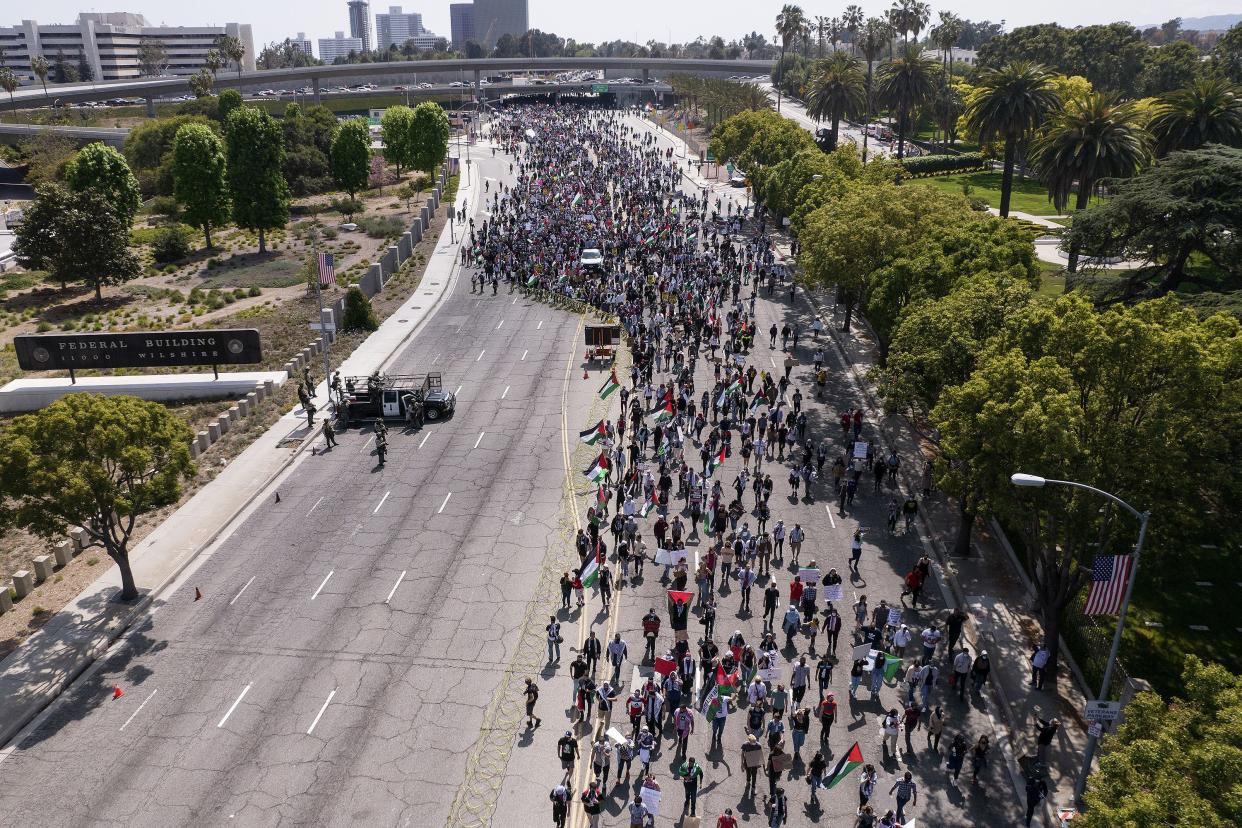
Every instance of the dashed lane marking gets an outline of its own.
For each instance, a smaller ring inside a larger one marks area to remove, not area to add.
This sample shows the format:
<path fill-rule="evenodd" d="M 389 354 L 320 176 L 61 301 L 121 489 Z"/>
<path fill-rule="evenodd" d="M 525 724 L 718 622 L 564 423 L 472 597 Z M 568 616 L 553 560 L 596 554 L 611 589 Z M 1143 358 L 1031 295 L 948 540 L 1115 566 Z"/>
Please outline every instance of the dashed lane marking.
<path fill-rule="evenodd" d="M 529 352 L 528 350 L 524 350 L 520 361 L 525 361 L 527 356 Z"/>
<path fill-rule="evenodd" d="M 430 431 L 425 434 L 423 438 L 418 445 L 418 447 L 420 450 L 427 441 L 431 435 Z"/>
<path fill-rule="evenodd" d="M 217 725 L 218 728 L 222 728 L 232 714 L 247 694 L 251 688 L 252 684 L 247 684 L 243 689 L 238 697 Z"/>
<path fill-rule="evenodd" d="M 478 448 L 485 434 L 486 433 L 481 431 L 479 436 L 475 443 L 473 448 L 476 449 Z"/>
<path fill-rule="evenodd" d="M 246 590 L 253 582 L 256 576 L 252 576 L 235 596 L 229 603 L 230 606 L 236 603 L 236 602 Z"/>
<path fill-rule="evenodd" d="M 310 735 L 317 725 L 335 695 L 336 691 L 334 688 L 329 694 L 323 705 L 308 729 L 306 733 Z"/>
<path fill-rule="evenodd" d="M 385 600 L 384 604 L 389 604 L 396 591 L 407 574 L 407 570 L 403 570 Z"/>
<path fill-rule="evenodd" d="M 378 512 L 390 495 L 392 491 L 387 491 L 381 499 L 373 511 L 373 515 L 378 513 Z"/>
<path fill-rule="evenodd" d="M 437 512 L 438 515 L 443 512 L 452 495 L 452 491 L 446 494 L 446 495 L 442 503 Z"/>
<path fill-rule="evenodd" d="M 480 361 L 485 353 L 485 349 L 480 351 L 480 354 L 476 358 L 476 362 Z"/>
<path fill-rule="evenodd" d="M 316 599 L 334 573 L 334 570 L 330 570 L 322 582 L 311 597 L 312 601 Z"/>
<path fill-rule="evenodd" d="M 122 732 L 142 710 L 146 705 L 156 694 L 158 691 L 157 689 L 152 691 L 150 695 L 144 700 L 119 729 Z"/>
<path fill-rule="evenodd" d="M 307 518 L 322 502 L 326 496 L 321 496 L 311 508 L 307 513 Z"/>
<path fill-rule="evenodd" d="M 505 399 L 510 389 L 510 386 L 506 386 L 506 387 L 502 393 L 501 398 L 501 399 Z"/>

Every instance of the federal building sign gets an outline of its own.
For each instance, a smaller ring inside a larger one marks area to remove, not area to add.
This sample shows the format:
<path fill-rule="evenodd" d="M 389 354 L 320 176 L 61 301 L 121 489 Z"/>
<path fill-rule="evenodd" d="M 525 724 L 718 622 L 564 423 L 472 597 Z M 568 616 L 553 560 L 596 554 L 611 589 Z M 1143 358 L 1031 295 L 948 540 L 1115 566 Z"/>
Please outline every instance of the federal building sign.
<path fill-rule="evenodd" d="M 208 365 L 250 364 L 261 362 L 260 334 L 257 329 L 235 329 L 231 330 L 200 330 L 180 332 L 56 334 L 16 336 L 14 342 L 19 366 L 26 371 L 102 369 Z"/>

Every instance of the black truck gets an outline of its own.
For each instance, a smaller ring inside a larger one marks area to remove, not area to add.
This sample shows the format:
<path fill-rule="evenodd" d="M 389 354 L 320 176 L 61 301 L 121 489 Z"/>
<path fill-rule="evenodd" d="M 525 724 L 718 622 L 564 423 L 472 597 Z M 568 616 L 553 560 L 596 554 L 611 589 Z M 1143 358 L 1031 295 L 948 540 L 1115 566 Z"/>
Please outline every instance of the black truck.
<path fill-rule="evenodd" d="M 367 377 L 345 377 L 341 391 L 343 402 L 342 409 L 346 426 L 355 421 L 400 419 L 421 425 L 423 420 L 434 421 L 451 415 L 455 409 L 455 395 L 443 389 L 441 373 L 436 372 L 423 375 L 386 375 L 377 373 Z"/>

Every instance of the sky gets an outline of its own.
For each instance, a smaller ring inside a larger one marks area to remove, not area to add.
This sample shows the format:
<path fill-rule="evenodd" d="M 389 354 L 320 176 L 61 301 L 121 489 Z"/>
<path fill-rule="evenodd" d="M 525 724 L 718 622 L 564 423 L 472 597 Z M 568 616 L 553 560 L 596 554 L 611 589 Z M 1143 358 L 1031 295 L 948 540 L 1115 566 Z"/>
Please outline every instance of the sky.
<path fill-rule="evenodd" d="M 773 38 L 774 20 L 783 2 L 768 0 L 529 0 L 530 26 L 585 42 L 621 39 L 642 42 L 649 40 L 683 42 L 717 33 L 729 40 L 754 30 Z M 302 31 L 312 40 L 343 30 L 348 34 L 346 0 L 214 0 L 207 4 L 185 0 L 123 0 L 103 5 L 88 6 L 72 0 L 41 0 L 36 5 L 8 6 L 0 25 L 11 26 L 30 16 L 43 23 L 71 23 L 81 11 L 129 11 L 143 14 L 155 25 L 221 25 L 227 22 L 252 23 L 257 48 L 268 41 L 278 41 Z M 932 0 L 933 21 L 938 10 L 946 9 L 972 20 L 1006 21 L 1006 28 L 1052 21 L 1069 26 L 1126 20 L 1138 24 L 1160 22 L 1175 16 L 1190 17 L 1242 12 L 1242 0 L 1184 0 L 1174 3 L 1145 0 L 1046 0 L 1040 3 L 987 0 L 959 0 L 942 6 Z M 407 3 L 404 11 L 422 13 L 425 27 L 447 37 L 450 33 L 448 1 Z M 832 3 L 800 3 L 808 15 L 838 16 L 849 0 Z M 873 0 L 858 3 L 868 15 L 879 14 L 892 3 Z M 372 1 L 372 15 L 397 4 L 388 0 Z"/>

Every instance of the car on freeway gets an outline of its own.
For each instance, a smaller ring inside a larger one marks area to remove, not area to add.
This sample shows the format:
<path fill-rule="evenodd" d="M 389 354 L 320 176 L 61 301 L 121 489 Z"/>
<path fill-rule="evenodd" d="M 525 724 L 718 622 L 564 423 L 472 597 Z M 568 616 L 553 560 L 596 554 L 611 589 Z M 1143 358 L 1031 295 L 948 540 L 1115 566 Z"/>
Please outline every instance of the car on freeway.
<path fill-rule="evenodd" d="M 429 89 L 434 88 L 432 84 L 428 82 L 422 82 L 418 84 L 418 88 L 423 89 Z"/>
<path fill-rule="evenodd" d="M 587 248 L 582 251 L 580 258 L 580 262 L 583 267 L 587 269 L 597 269 L 602 268 L 604 259 L 600 250 L 596 248 Z"/>

